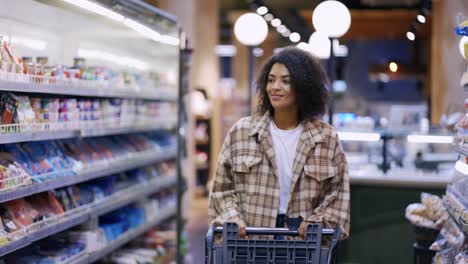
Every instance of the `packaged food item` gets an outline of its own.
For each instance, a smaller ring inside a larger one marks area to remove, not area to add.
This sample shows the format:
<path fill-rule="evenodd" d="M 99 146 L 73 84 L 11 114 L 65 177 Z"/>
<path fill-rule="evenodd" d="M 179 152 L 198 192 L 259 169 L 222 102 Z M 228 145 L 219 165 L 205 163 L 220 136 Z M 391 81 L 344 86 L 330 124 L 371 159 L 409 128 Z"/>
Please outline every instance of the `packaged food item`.
<path fill-rule="evenodd" d="M 407 206 L 405 215 L 408 220 L 414 225 L 428 228 L 433 229 L 440 230 L 445 223 L 449 216 L 448 213 L 443 205 L 442 200 L 437 196 L 426 193 L 422 193 L 421 196 L 422 204 L 411 204 Z"/>
<path fill-rule="evenodd" d="M 7 124 L 13 124 L 15 120 L 17 112 L 17 110 L 19 102 L 17 97 L 10 93 L 4 93 L 0 98 L 0 109 L 1 117 L 0 124 L 4 125 Z"/>
<path fill-rule="evenodd" d="M 57 215 L 63 214 L 64 212 L 63 208 L 62 207 L 55 197 L 52 192 L 48 192 L 42 193 L 31 196 L 26 198 L 26 199 L 31 205 L 33 207 L 40 213 L 43 218 L 48 218 Z"/>
<path fill-rule="evenodd" d="M 17 232 L 21 230 L 23 226 L 19 223 L 18 224 L 12 215 L 4 206 L 0 207 L 0 218 L 1 216 L 3 226 L 6 232 L 18 234 Z"/>
<path fill-rule="evenodd" d="M 31 124 L 35 123 L 36 120 L 34 111 L 32 107 L 28 96 L 18 96 L 17 121 L 17 123 L 22 124 Z"/>
<path fill-rule="evenodd" d="M 9 241 L 8 237 L 7 236 L 8 234 L 4 227 L 3 222 L 0 216 L 0 246 L 2 246 L 8 243 Z"/>
<path fill-rule="evenodd" d="M 73 206 L 75 205 L 71 199 L 70 195 L 69 194 L 66 190 L 67 189 L 61 189 L 54 191 L 54 195 L 57 200 L 60 204 L 64 211 L 69 211 L 77 207 Z"/>
<path fill-rule="evenodd" d="M 31 184 L 31 178 L 29 174 L 21 167 L 21 165 L 16 162 L 14 157 L 10 154 L 5 152 L 0 152 L 0 189 L 6 189 L 14 187 L 20 185 Z"/>
<path fill-rule="evenodd" d="M 23 64 L 22 59 L 17 53 L 13 46 L 4 41 L 2 44 L 2 48 L 5 52 L 6 58 L 4 59 L 8 58 L 8 72 L 17 73 L 23 73 Z"/>
<path fill-rule="evenodd" d="M 24 56 L 22 57 L 23 63 L 23 73 L 26 74 L 33 74 L 34 72 L 34 66 L 32 57 L 24 57 Z"/>
<path fill-rule="evenodd" d="M 455 263 L 455 257 L 460 253 L 466 251 L 466 248 L 463 248 L 465 244 L 465 238 L 464 234 L 460 230 L 456 223 L 450 218 L 446 222 L 441 231 L 437 239 L 430 247 L 431 251 L 432 250 L 438 251 L 434 257 L 435 263 L 440 264 L 450 264 Z"/>
<path fill-rule="evenodd" d="M 85 71 L 86 65 L 86 60 L 83 58 L 79 57 L 75 57 L 72 69 L 78 70 L 78 75 L 74 78 L 80 79 L 84 79 L 83 76 L 83 72 Z"/>
<path fill-rule="evenodd" d="M 33 208 L 32 207 L 32 206 L 23 199 L 19 199 L 7 202 L 3 205 L 10 213 L 16 221 L 18 224 L 19 222 L 21 226 L 26 227 L 32 224 L 37 217 L 39 216 L 39 212 Z"/>

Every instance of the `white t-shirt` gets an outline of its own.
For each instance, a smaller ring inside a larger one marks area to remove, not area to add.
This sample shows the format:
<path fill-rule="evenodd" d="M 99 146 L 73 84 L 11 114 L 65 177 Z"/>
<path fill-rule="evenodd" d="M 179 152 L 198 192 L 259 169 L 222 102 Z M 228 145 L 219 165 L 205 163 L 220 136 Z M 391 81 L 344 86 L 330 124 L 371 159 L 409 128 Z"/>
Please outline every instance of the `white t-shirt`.
<path fill-rule="evenodd" d="M 295 158 L 297 146 L 303 129 L 302 123 L 294 129 L 290 130 L 282 130 L 277 127 L 272 119 L 270 123 L 270 133 L 272 137 L 273 145 L 275 152 L 275 157 L 280 189 L 280 203 L 279 214 L 286 214 L 287 209 L 290 198 L 290 191 L 292 178 L 293 166 Z"/>

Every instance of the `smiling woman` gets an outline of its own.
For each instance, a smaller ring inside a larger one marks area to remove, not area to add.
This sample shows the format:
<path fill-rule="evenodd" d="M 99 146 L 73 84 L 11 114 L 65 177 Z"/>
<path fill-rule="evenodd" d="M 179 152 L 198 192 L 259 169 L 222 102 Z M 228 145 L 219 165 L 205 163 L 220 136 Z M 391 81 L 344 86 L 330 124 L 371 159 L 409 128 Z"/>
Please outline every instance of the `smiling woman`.
<path fill-rule="evenodd" d="M 256 116 L 243 118 L 237 122 L 227 135 L 220 154 L 210 197 L 209 214 L 213 224 L 222 224 L 226 222 L 236 222 L 240 228 L 240 235 L 245 235 L 245 226 L 262 227 L 286 227 L 290 218 L 305 219 L 302 224 L 295 226 L 303 237 L 307 223 L 322 223 L 325 227 L 341 228 L 343 240 L 349 235 L 349 181 L 347 171 L 347 163 L 335 128 L 319 120 L 325 111 L 328 97 L 326 76 L 319 62 L 308 53 L 297 48 L 287 48 L 271 57 L 262 70 L 257 85 L 259 102 Z"/>

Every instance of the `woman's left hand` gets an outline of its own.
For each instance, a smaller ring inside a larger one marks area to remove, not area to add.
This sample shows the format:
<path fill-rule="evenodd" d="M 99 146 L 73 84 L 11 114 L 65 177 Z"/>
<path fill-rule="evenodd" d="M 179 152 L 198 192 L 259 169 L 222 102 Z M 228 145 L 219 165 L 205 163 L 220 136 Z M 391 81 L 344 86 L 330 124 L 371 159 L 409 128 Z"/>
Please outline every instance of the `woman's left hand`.
<path fill-rule="evenodd" d="M 298 229 L 299 235 L 300 238 L 305 239 L 306 235 L 307 227 L 309 223 L 304 221 L 300 224 L 300 225 Z"/>

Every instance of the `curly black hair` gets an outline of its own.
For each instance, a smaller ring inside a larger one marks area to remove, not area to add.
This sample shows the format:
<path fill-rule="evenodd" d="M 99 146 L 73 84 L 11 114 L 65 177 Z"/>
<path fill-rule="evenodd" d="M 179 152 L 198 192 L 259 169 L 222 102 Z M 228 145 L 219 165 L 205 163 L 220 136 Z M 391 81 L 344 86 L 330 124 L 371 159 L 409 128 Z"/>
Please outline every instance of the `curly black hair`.
<path fill-rule="evenodd" d="M 272 56 L 263 67 L 257 81 L 257 91 L 258 97 L 257 114 L 264 115 L 267 111 L 273 116 L 274 110 L 267 93 L 268 76 L 273 65 L 277 63 L 285 65 L 289 71 L 292 87 L 296 95 L 296 100 L 299 107 L 299 120 L 318 118 L 325 113 L 328 102 L 329 96 L 327 88 L 329 83 L 328 79 L 324 70 L 320 63 L 320 61 L 307 52 L 295 47 L 287 47 Z"/>

